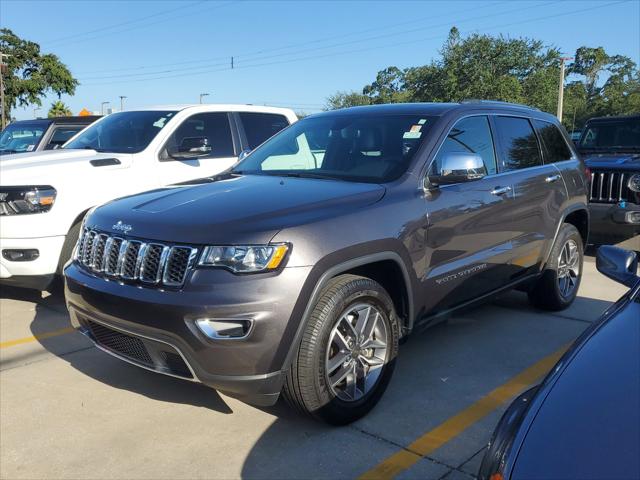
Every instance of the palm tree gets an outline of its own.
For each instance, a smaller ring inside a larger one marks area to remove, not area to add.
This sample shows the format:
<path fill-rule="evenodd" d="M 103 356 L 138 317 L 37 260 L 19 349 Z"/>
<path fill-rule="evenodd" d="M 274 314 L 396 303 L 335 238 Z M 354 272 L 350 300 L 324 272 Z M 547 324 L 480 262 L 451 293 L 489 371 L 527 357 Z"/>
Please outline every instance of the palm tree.
<path fill-rule="evenodd" d="M 66 116 L 71 116 L 72 112 L 67 105 L 65 105 L 60 99 L 52 104 L 50 109 L 48 112 L 48 118 Z"/>

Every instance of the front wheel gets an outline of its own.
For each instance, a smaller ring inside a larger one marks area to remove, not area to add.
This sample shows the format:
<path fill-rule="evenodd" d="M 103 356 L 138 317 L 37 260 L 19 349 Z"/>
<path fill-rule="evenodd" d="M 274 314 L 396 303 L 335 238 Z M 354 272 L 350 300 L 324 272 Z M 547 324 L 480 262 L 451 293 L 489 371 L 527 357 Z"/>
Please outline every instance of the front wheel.
<path fill-rule="evenodd" d="M 392 300 L 382 286 L 368 278 L 352 275 L 342 275 L 335 278 L 323 292 L 312 312 L 285 383 L 283 394 L 288 402 L 298 409 L 326 422 L 338 425 L 349 423 L 367 414 L 380 399 L 392 375 L 398 349 L 399 327 Z"/>
<path fill-rule="evenodd" d="M 551 252 L 549 262 L 542 276 L 533 286 L 529 292 L 529 300 L 535 307 L 546 310 L 555 311 L 564 309 L 571 305 L 577 295 L 582 276 L 584 252 L 582 238 L 576 227 L 570 224 L 563 224 Z"/>

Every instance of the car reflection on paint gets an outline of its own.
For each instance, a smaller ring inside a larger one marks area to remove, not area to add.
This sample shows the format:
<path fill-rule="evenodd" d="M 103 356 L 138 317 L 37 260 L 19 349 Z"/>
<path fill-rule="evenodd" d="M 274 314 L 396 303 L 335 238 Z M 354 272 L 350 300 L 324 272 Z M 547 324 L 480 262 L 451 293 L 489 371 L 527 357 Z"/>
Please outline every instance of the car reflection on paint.
<path fill-rule="evenodd" d="M 629 287 L 629 291 L 603 314 L 570 348 L 540 385 L 527 391 L 515 400 L 503 415 L 486 450 L 478 476 L 482 480 L 551 478 L 574 479 L 595 478 L 608 479 L 625 478 L 640 478 L 640 278 L 637 274 L 638 258 L 634 253 L 613 246 L 602 246 L 597 253 L 597 268 L 603 274 Z"/>

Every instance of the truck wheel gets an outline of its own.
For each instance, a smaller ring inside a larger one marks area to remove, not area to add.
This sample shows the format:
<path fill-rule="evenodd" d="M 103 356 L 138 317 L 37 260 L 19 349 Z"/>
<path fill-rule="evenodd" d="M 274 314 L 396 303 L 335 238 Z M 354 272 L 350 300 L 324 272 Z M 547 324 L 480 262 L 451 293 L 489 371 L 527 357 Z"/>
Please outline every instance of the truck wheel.
<path fill-rule="evenodd" d="M 543 274 L 529 291 L 529 299 L 532 305 L 538 308 L 551 311 L 555 311 L 564 309 L 571 305 L 577 294 L 580 284 L 583 268 L 583 247 L 582 238 L 576 227 L 570 224 L 563 224 L 551 252 L 549 261 Z"/>
<path fill-rule="evenodd" d="M 68 232 L 65 238 L 59 259 L 54 279 L 47 289 L 52 293 L 58 293 L 62 292 L 64 283 L 63 278 L 63 270 L 65 263 L 71 258 L 75 246 L 79 237 L 80 229 L 82 221 L 79 221 L 73 225 Z"/>
<path fill-rule="evenodd" d="M 368 278 L 352 275 L 340 275 L 332 280 L 322 293 L 312 312 L 285 382 L 283 393 L 288 402 L 297 409 L 329 423 L 337 425 L 347 424 L 363 416 L 373 408 L 382 396 L 392 375 L 398 350 L 399 324 L 391 298 L 381 285 Z"/>

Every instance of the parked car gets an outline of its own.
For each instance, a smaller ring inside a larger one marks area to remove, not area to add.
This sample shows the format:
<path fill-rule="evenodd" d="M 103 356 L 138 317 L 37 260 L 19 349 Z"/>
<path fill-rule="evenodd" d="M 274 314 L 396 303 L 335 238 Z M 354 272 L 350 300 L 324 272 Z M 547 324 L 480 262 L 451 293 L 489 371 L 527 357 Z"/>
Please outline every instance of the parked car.
<path fill-rule="evenodd" d="M 81 220 L 91 207 L 128 194 L 217 174 L 233 165 L 242 151 L 256 146 L 297 119 L 293 111 L 286 109 L 241 105 L 198 105 L 194 106 L 169 106 L 115 113 L 102 118 L 73 138 L 59 150 L 3 156 L 0 162 L 0 283 L 45 289 L 69 259 L 78 237 Z"/>
<path fill-rule="evenodd" d="M 69 116 L 19 121 L 15 121 L 8 125 L 0 134 L 0 155 L 14 154 L 58 149 L 68 140 L 84 128 L 97 120 L 100 116 Z"/>
<path fill-rule="evenodd" d="M 631 116 L 593 118 L 588 121 L 581 137 L 578 149 L 590 171 L 591 185 L 589 200 L 591 216 L 591 224 L 590 239 L 596 244 L 620 242 L 635 237 L 632 248 L 640 251 L 640 176 L 640 114 Z"/>
<path fill-rule="evenodd" d="M 634 253 L 612 246 L 601 246 L 597 254 L 597 268 L 603 274 L 629 287 L 629 291 L 611 307 L 575 342 L 540 385 L 529 390 L 516 399 L 507 410 L 498 424 L 483 458 L 478 478 L 482 480 L 532 479 L 536 478 L 579 479 L 640 479 L 640 279 L 637 275 L 638 259 Z"/>
<path fill-rule="evenodd" d="M 454 104 L 397 104 L 353 108 L 309 116 L 269 140 L 225 173 L 200 182 L 130 196 L 99 207 L 86 216 L 75 259 L 66 269 L 66 298 L 73 325 L 108 353 L 144 368 L 200 382 L 259 406 L 273 404 L 281 393 L 297 408 L 332 423 L 348 423 L 367 413 L 382 395 L 392 374 L 400 338 L 449 316 L 456 310 L 511 287 L 526 288 L 534 305 L 553 310 L 565 308 L 574 300 L 582 274 L 582 254 L 588 231 L 587 184 L 584 168 L 555 117 L 527 107 L 491 102 Z"/>

